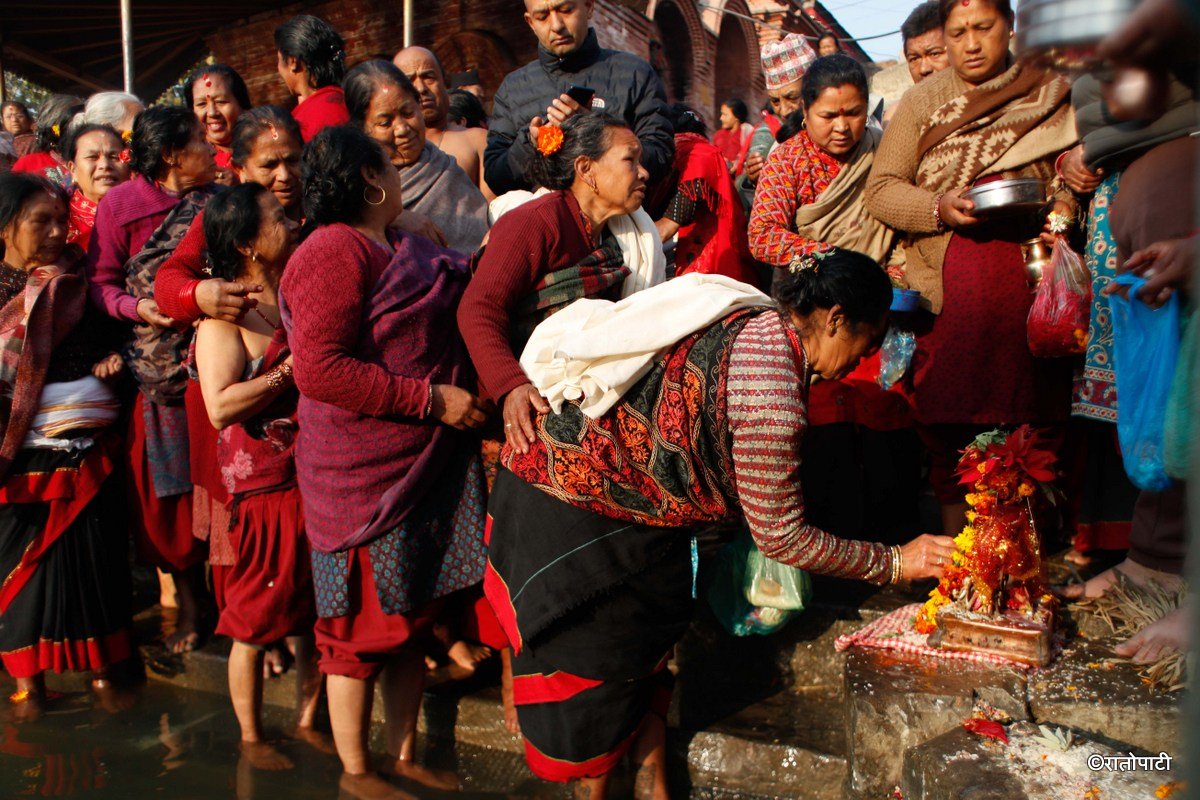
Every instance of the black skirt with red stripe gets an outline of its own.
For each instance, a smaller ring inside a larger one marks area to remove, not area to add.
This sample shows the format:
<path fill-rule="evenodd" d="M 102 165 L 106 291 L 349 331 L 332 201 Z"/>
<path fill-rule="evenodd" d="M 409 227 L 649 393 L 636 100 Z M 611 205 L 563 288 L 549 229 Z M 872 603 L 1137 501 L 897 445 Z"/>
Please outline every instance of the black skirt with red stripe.
<path fill-rule="evenodd" d="M 0 654 L 5 670 L 15 678 L 31 677 L 44 671 L 97 671 L 131 656 L 131 589 L 128 558 L 128 519 L 124 488 L 113 470 L 114 440 L 107 439 L 82 452 L 29 449 L 19 453 L 0 490 L 0 572 L 8 588 L 20 583 L 20 589 L 4 596 L 7 606 L 0 615 Z"/>
<path fill-rule="evenodd" d="M 606 774 L 624 756 L 651 714 L 665 717 L 671 691 L 671 675 L 665 668 L 673 648 L 686 629 L 692 615 L 690 530 L 644 526 L 610 518 L 561 502 L 501 468 L 489 504 L 490 554 L 484 590 L 514 645 L 514 699 L 525 742 L 527 763 L 538 777 L 556 782 Z"/>

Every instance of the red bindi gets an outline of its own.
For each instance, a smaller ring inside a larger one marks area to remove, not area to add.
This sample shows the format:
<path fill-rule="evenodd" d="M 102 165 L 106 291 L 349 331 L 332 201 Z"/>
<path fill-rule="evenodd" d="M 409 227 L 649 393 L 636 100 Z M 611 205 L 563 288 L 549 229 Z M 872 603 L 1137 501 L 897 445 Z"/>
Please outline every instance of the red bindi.
<path fill-rule="evenodd" d="M 212 83 L 211 78 L 210 78 L 206 76 L 204 82 L 206 87 L 211 87 Z M 964 0 L 964 5 L 966 4 L 966 0 Z"/>

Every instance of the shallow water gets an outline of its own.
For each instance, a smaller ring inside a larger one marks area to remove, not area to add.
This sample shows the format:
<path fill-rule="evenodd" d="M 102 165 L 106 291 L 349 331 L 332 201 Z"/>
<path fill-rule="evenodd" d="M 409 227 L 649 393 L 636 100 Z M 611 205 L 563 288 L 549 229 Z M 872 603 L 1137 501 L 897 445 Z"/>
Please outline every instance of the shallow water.
<path fill-rule="evenodd" d="M 180 689 L 151 680 L 142 690 L 135 708 L 115 715 L 94 707 L 90 693 L 76 691 L 53 702 L 45 719 L 30 723 L 14 723 L 7 702 L 0 717 L 0 798 L 43 797 L 75 797 L 128 800 L 159 797 L 182 800 L 194 798 L 284 798 L 299 800 L 336 798 L 340 766 L 336 758 L 298 742 L 282 739 L 276 745 L 297 765 L 291 771 L 258 772 L 238 756 L 238 730 L 228 699 L 220 695 Z M 401 787 L 419 797 L 518 798 L 561 798 L 562 788 L 532 779 L 519 756 L 508 752 L 463 746 L 426 748 L 425 763 L 457 771 L 466 789 L 460 793 L 422 791 L 408 785 Z M 291 714 L 269 707 L 264 712 L 268 736 L 285 730 Z M 0 685 L 5 695 L 12 691 L 12 683 L 4 679 Z"/>

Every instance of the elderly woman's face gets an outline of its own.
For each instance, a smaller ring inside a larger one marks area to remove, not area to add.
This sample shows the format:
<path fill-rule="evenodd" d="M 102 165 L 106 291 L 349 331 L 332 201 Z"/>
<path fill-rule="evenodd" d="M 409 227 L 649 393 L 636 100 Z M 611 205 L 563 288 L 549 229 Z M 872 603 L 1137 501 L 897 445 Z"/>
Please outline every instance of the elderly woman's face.
<path fill-rule="evenodd" d="M 68 213 L 66 204 L 60 196 L 47 192 L 37 191 L 27 199 L 14 219 L 0 234 L 5 246 L 4 260 L 12 266 L 26 270 L 53 263 L 59 258 L 66 244 Z"/>
<path fill-rule="evenodd" d="M 10 105 L 3 108 L 2 116 L 3 130 L 15 136 L 30 132 L 32 129 L 32 120 L 22 112 L 20 108 Z"/>
<path fill-rule="evenodd" d="M 210 183 L 216 178 L 216 167 L 213 156 L 213 150 L 207 141 L 204 127 L 197 121 L 187 145 L 180 150 L 167 154 L 169 168 L 184 187 L 189 188 Z"/>
<path fill-rule="evenodd" d="M 251 246 L 261 262 L 269 268 L 281 270 L 295 247 L 297 239 L 298 225 L 287 217 L 285 210 L 273 193 L 267 192 L 259 197 L 260 223 L 258 233 Z"/>
<path fill-rule="evenodd" d="M 846 84 L 824 89 L 805 111 L 805 126 L 814 144 L 836 158 L 847 156 L 856 148 L 864 133 L 867 121 L 867 100 L 856 86 Z"/>
<path fill-rule="evenodd" d="M 588 162 L 586 172 L 577 166 L 576 185 L 582 180 L 588 187 L 586 191 L 593 192 L 620 214 L 630 214 L 642 205 L 645 195 L 648 173 L 640 162 L 642 147 L 635 134 L 627 128 L 609 128 L 609 147 L 599 159 Z"/>
<path fill-rule="evenodd" d="M 801 330 L 813 330 L 813 335 L 805 339 L 809 361 L 813 372 L 828 380 L 839 380 L 844 378 L 856 368 L 863 358 L 877 352 L 887 328 L 887 314 L 879 322 L 872 324 L 866 323 L 852 324 L 847 320 L 840 305 L 828 310 L 818 309 L 805 321 L 793 312 L 793 323 Z"/>
<path fill-rule="evenodd" d="M 395 166 L 402 167 L 415 162 L 420 156 L 425 144 L 426 130 L 420 102 L 408 92 L 394 84 L 384 83 L 377 86 L 372 95 L 365 119 L 365 132 L 381 144 Z"/>
<path fill-rule="evenodd" d="M 1001 74 L 1006 67 L 1011 31 L 1010 22 L 987 0 L 963 0 L 955 5 L 947 18 L 943 31 L 951 66 L 966 83 L 977 86 Z"/>
<path fill-rule="evenodd" d="M 244 110 L 234 95 L 225 78 L 217 74 L 202 74 L 194 81 L 192 89 L 192 109 L 200 123 L 205 126 L 207 140 L 216 147 L 228 148 L 232 140 L 233 125 Z"/>
<path fill-rule="evenodd" d="M 87 199 L 96 204 L 114 186 L 129 179 L 131 166 L 120 157 L 125 145 L 120 138 L 105 130 L 96 130 L 85 134 L 76 140 L 74 158 L 69 165 L 75 184 Z"/>
<path fill-rule="evenodd" d="M 258 135 L 245 164 L 237 168 L 240 180 L 259 184 L 270 190 L 285 210 L 298 209 L 301 201 L 300 163 L 302 144 L 288 132 L 273 127 Z"/>

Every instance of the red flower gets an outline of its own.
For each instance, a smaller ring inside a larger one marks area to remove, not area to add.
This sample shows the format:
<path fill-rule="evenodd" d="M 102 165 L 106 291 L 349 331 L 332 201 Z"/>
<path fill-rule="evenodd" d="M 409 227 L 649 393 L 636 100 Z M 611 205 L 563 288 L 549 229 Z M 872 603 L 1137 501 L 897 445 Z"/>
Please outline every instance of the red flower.
<path fill-rule="evenodd" d="M 984 737 L 996 739 L 1007 744 L 1009 740 L 1003 724 L 990 720 L 981 718 L 971 718 L 963 723 L 963 728 L 970 732 Z"/>
<path fill-rule="evenodd" d="M 128 148 L 124 148 L 119 154 L 119 160 L 124 163 L 129 163 L 132 157 L 131 154 L 131 150 Z"/>

